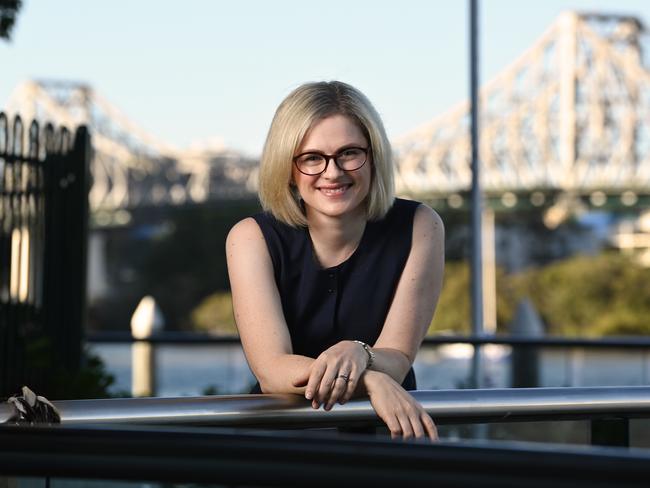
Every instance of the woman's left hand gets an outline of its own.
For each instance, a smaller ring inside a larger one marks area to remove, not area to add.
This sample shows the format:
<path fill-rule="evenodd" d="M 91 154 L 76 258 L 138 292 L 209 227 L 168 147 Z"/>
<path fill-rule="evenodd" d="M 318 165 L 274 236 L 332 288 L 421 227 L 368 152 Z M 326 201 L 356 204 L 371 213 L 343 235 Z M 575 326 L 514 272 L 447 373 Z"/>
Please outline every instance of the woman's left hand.
<path fill-rule="evenodd" d="M 349 400 L 355 391 L 360 377 L 366 367 L 368 359 L 367 354 L 360 344 L 346 340 L 338 343 L 321 353 L 310 367 L 307 375 L 297 381 L 293 386 L 302 386 L 306 384 L 305 397 L 312 400 L 312 408 L 319 408 L 323 403 L 325 410 L 330 410 L 336 402 L 343 404 Z"/>
<path fill-rule="evenodd" d="M 384 422 L 388 428 L 393 439 L 401 438 L 405 440 L 429 438 L 432 442 L 438 439 L 437 429 L 432 419 L 419 403 L 391 377 L 383 373 L 374 371 L 367 371 L 364 376 L 364 384 L 372 406 L 376 413 Z"/>

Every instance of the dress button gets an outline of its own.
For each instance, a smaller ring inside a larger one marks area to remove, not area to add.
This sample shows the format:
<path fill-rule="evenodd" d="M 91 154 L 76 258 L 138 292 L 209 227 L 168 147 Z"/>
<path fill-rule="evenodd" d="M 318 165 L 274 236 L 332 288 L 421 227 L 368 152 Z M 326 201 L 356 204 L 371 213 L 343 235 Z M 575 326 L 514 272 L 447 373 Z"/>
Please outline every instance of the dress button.
<path fill-rule="evenodd" d="M 328 289 L 328 292 L 331 293 L 333 292 L 333 289 Z"/>
<path fill-rule="evenodd" d="M 329 273 L 329 278 L 334 278 L 335 274 L 334 276 L 334 273 Z"/>

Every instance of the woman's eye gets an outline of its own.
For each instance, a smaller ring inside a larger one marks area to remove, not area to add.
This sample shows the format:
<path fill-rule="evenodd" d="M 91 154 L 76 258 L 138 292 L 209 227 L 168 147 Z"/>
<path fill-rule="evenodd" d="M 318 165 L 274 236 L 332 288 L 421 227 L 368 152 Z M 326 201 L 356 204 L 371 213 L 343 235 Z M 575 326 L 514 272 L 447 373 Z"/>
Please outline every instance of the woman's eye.
<path fill-rule="evenodd" d="M 303 157 L 302 160 L 304 162 L 312 163 L 316 162 L 320 162 L 322 160 L 322 156 L 321 156 L 317 154 L 308 154 Z"/>
<path fill-rule="evenodd" d="M 353 148 L 349 148 L 351 149 L 346 149 L 341 152 L 340 155 L 344 157 L 356 157 L 360 155 L 361 153 L 360 149 Z"/>

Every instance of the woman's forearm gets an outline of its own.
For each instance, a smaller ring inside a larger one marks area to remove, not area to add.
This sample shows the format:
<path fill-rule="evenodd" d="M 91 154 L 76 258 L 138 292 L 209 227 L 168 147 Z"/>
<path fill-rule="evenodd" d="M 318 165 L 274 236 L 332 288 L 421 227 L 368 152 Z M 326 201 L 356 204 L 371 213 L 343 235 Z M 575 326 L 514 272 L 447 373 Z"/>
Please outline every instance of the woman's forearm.
<path fill-rule="evenodd" d="M 257 367 L 255 373 L 263 393 L 290 393 L 303 395 L 309 374 L 309 368 L 314 360 L 308 357 L 294 354 L 283 354 L 273 358 L 272 363 L 264 367 Z"/>
<path fill-rule="evenodd" d="M 401 384 L 406 376 L 411 366 L 411 360 L 402 352 L 398 350 L 389 348 L 373 348 L 371 349 L 375 356 L 370 369 L 373 371 L 381 372 L 386 374 L 395 380 L 396 382 Z"/>
<path fill-rule="evenodd" d="M 292 354 L 284 354 L 273 357 L 266 366 L 258 365 L 255 369 L 255 373 L 263 393 L 283 393 L 304 394 L 306 385 L 309 378 L 310 368 L 315 359 L 304 356 Z M 370 372 L 376 372 L 388 375 L 398 383 L 402 383 L 411 366 L 411 362 L 405 354 L 395 349 L 385 348 L 372 348 L 374 359 L 370 368 Z"/>

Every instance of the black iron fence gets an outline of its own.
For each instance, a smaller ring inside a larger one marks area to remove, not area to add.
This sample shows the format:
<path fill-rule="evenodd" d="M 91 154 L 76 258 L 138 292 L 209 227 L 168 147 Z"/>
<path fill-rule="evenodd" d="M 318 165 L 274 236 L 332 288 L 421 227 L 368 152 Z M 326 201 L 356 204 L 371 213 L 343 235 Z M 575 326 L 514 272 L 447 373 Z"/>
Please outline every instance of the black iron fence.
<path fill-rule="evenodd" d="M 84 310 L 89 173 L 90 137 L 85 127 L 80 127 L 74 135 L 66 129 L 32 122 L 27 129 L 19 115 L 12 119 L 0 112 L 0 397 L 14 392 L 23 384 L 33 385 L 35 390 L 51 394 L 55 382 L 65 382 L 66 375 L 74 374 L 80 366 L 81 356 L 82 322 Z"/>

